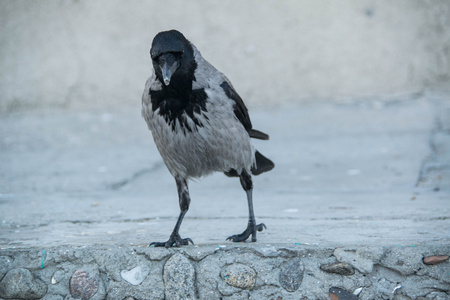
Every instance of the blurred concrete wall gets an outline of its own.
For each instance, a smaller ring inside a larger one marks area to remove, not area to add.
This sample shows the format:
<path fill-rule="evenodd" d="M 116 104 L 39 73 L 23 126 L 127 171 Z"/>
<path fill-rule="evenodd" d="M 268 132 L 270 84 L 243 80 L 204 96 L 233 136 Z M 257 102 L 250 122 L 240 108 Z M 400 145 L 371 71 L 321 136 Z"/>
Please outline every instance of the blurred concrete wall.
<path fill-rule="evenodd" d="M 450 85 L 450 1 L 388 0 L 319 1 L 315 0 L 267 1 L 260 0 L 230 1 L 203 0 L 199 1 L 126 1 L 106 0 L 16 1 L 0 0 L 0 110 L 4 111 L 20 107 L 54 106 L 59 107 L 99 107 L 123 104 L 139 106 L 143 86 L 151 71 L 151 64 L 148 52 L 153 36 L 160 31 L 174 28 L 179 30 L 199 48 L 205 58 L 227 75 L 246 102 L 253 104 L 321 98 L 335 100 L 372 95 L 411 92 L 429 87 Z"/>

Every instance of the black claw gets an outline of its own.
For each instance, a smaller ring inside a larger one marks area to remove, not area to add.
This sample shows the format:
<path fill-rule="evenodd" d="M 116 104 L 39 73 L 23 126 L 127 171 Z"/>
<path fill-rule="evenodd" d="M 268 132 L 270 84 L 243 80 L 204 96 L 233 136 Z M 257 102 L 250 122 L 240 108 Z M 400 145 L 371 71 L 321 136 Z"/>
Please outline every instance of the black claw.
<path fill-rule="evenodd" d="M 263 231 L 263 229 L 267 229 L 266 225 L 263 223 L 256 225 L 256 227 L 259 232 Z"/>
<path fill-rule="evenodd" d="M 252 242 L 256 242 L 256 232 L 258 231 L 260 232 L 267 228 L 265 224 L 261 222 L 261 224 L 251 226 L 250 223 L 248 226 L 245 231 L 240 234 L 234 235 L 228 237 L 227 240 L 230 240 L 234 242 L 241 242 L 246 241 L 251 235 L 252 237 Z"/>
<path fill-rule="evenodd" d="M 180 247 L 183 245 L 189 245 L 189 243 L 194 244 L 194 242 L 189 238 L 182 239 L 179 235 L 180 234 L 172 234 L 168 241 L 166 242 L 153 242 L 148 246 L 153 247 L 164 247 L 168 248 L 173 247 Z"/>
<path fill-rule="evenodd" d="M 148 246 L 153 247 L 151 246 L 156 247 L 161 247 L 165 246 L 166 243 L 162 242 L 153 242 Z"/>

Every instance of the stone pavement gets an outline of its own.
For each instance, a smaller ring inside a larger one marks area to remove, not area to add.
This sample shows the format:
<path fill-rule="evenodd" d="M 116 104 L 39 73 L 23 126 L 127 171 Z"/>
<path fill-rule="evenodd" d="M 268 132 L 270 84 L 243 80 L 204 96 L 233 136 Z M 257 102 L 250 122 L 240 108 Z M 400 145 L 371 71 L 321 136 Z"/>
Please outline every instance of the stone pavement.
<path fill-rule="evenodd" d="M 111 107 L 102 111 L 93 109 L 44 109 L 3 113 L 0 121 L 0 298 L 89 299 L 417 299 L 448 299 L 450 286 L 450 158 L 450 94 L 441 91 L 402 95 L 391 99 L 369 98 L 360 101 L 331 104 L 322 101 L 266 107 L 249 107 L 254 127 L 270 134 L 270 141 L 254 141 L 256 148 L 276 163 L 276 169 L 255 178 L 254 202 L 257 221 L 264 222 L 268 229 L 258 234 L 258 242 L 234 244 L 225 240 L 227 236 L 243 231 L 247 221 L 246 197 L 237 180 L 216 174 L 190 183 L 192 203 L 181 228 L 181 237 L 191 237 L 196 244 L 178 249 L 148 248 L 149 242 L 167 240 L 179 214 L 175 182 L 163 164 L 140 113 L 139 103 L 134 107 Z"/>

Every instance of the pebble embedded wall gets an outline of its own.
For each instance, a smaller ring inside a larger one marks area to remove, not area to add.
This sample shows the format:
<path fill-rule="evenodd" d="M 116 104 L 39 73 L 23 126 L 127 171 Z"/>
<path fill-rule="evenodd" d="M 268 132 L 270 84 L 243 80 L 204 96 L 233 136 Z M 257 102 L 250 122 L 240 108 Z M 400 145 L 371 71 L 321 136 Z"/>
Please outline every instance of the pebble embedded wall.
<path fill-rule="evenodd" d="M 450 279 L 448 255 L 450 248 L 446 246 L 409 246 L 324 249 L 308 246 L 251 246 L 215 247 L 211 245 L 168 250 L 144 247 L 120 247 L 112 248 L 84 247 L 68 249 L 61 247 L 46 250 L 46 258 L 42 260 L 42 253 L 39 249 L 1 250 L 0 255 L 0 297 L 7 299 L 13 298 L 28 299 L 64 299 L 68 296 L 78 299 L 242 299 L 246 298 L 283 300 L 294 299 L 424 299 L 446 299 L 450 289 Z"/>

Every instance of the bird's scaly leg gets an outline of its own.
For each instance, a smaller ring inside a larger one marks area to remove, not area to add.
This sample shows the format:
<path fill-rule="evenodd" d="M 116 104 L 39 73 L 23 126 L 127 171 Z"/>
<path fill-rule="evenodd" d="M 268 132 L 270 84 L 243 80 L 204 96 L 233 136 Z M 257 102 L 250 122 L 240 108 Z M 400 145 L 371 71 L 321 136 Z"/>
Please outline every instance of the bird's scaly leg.
<path fill-rule="evenodd" d="M 187 183 L 185 179 L 176 176 L 175 178 L 177 186 L 179 198 L 180 210 L 180 214 L 174 229 L 168 241 L 164 242 L 154 242 L 150 244 L 150 246 L 159 247 L 164 247 L 169 248 L 174 246 L 179 247 L 182 245 L 189 245 L 189 242 L 194 244 L 192 239 L 188 238 L 182 239 L 178 232 L 181 225 L 183 219 L 189 208 L 190 200 L 189 192 Z"/>
<path fill-rule="evenodd" d="M 253 208 L 252 194 L 252 190 L 253 186 L 251 176 L 249 173 L 244 170 L 240 176 L 241 184 L 247 194 L 248 207 L 249 211 L 249 216 L 248 225 L 246 229 L 240 234 L 232 235 L 226 239 L 235 242 L 242 242 L 248 239 L 251 234 L 252 238 L 252 242 L 256 242 L 257 238 L 256 237 L 256 232 L 261 231 L 266 228 L 265 223 L 257 224 L 256 223 Z"/>

